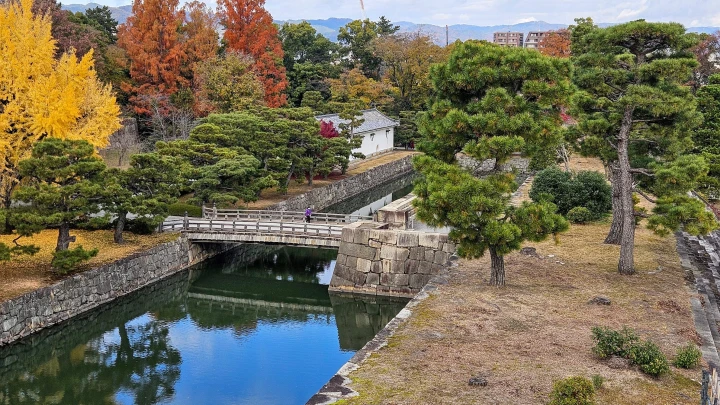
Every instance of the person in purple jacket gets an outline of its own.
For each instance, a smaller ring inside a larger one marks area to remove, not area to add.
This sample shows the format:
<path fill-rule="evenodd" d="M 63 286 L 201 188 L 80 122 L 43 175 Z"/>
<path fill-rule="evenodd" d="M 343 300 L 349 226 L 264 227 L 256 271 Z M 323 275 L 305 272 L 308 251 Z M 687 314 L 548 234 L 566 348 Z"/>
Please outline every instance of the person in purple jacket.
<path fill-rule="evenodd" d="M 312 209 L 308 206 L 305 211 L 305 222 L 310 222 L 312 214 Z"/>

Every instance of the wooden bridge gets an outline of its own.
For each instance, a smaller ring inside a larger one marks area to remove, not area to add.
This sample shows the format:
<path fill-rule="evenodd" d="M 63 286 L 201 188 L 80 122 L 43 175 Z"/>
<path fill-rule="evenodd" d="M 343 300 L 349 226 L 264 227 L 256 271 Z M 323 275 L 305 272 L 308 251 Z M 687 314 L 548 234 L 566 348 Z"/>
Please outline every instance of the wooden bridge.
<path fill-rule="evenodd" d="M 183 231 L 191 241 L 200 242 L 225 243 L 258 243 L 320 247 L 339 247 L 343 227 L 348 224 L 359 221 L 372 221 L 372 217 L 365 216 L 325 213 L 313 213 L 310 223 L 304 221 L 305 217 L 304 212 L 249 210 L 237 210 L 210 208 L 203 207 L 203 213 L 202 218 L 190 218 L 186 214 L 185 218 L 166 221 L 162 227 L 163 231 Z"/>

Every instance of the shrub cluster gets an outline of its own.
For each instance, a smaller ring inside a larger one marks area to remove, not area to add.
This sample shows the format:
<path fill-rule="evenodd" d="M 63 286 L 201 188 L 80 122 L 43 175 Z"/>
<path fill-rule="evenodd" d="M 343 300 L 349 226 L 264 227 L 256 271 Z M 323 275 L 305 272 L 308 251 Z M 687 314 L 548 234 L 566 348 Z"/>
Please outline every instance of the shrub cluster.
<path fill-rule="evenodd" d="M 698 366 L 702 355 L 701 351 L 697 347 L 691 343 L 678 350 L 675 359 L 673 363 L 676 367 L 688 369 Z"/>
<path fill-rule="evenodd" d="M 616 331 L 606 327 L 594 327 L 592 330 L 593 340 L 596 344 L 592 351 L 600 358 L 605 358 L 614 355 L 620 356 L 628 359 L 634 364 L 638 366 L 640 370 L 652 376 L 659 376 L 669 371 L 669 365 L 667 359 L 656 344 L 650 341 L 642 341 L 634 331 L 626 327 L 619 331 Z"/>
<path fill-rule="evenodd" d="M 575 207 L 570 210 L 566 215 L 567 219 L 572 223 L 577 224 L 585 224 L 593 220 L 593 215 L 588 208 L 581 207 Z"/>
<path fill-rule="evenodd" d="M 595 390 L 593 382 L 586 378 L 581 376 L 572 376 L 555 382 L 551 395 L 550 405 L 593 405 Z"/>
<path fill-rule="evenodd" d="M 194 217 L 200 217 L 202 214 L 202 208 L 196 205 L 189 204 L 185 203 L 178 203 L 180 202 L 169 205 L 169 214 L 175 216 L 184 216 L 185 212 L 187 212 L 189 216 Z"/>
<path fill-rule="evenodd" d="M 576 210 L 573 215 L 578 219 L 586 222 L 600 219 L 610 211 L 612 206 L 612 190 L 602 174 L 592 171 L 583 171 L 573 174 L 563 171 L 556 167 L 550 167 L 539 172 L 535 178 L 529 194 L 533 201 L 550 200 L 558 206 L 558 213 L 567 216 L 572 209 L 582 207 L 589 211 L 589 219 L 584 219 L 587 215 L 582 211 L 583 219 Z"/>

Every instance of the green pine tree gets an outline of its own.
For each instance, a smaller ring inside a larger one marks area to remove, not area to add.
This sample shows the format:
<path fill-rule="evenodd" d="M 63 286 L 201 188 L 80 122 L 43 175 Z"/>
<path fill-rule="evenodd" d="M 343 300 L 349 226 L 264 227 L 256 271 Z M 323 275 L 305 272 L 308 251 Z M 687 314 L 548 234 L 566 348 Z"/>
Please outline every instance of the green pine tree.
<path fill-rule="evenodd" d="M 685 195 L 707 171 L 707 165 L 697 156 L 681 156 L 690 150 L 692 130 L 701 123 L 702 117 L 696 110 L 696 102 L 687 84 L 696 63 L 689 50 L 694 43 L 694 36 L 687 35 L 682 25 L 674 23 L 650 23 L 640 20 L 603 29 L 587 29 L 578 41 L 583 45 L 573 49 L 573 60 L 576 70 L 575 83 L 582 90 L 575 96 L 573 113 L 580 121 L 576 129 L 581 135 L 583 150 L 601 158 L 609 165 L 613 187 L 613 222 L 606 243 L 619 243 L 621 247 L 618 269 L 623 274 L 634 274 L 633 256 L 636 216 L 645 214 L 634 210 L 633 192 L 638 192 L 657 204 L 648 225 L 658 233 L 667 233 L 684 224 L 686 230 L 703 233 L 716 227 L 701 203 Z M 657 201 L 643 191 L 653 192 L 657 197 Z"/>
<path fill-rule="evenodd" d="M 52 265 L 58 271 L 64 272 L 74 267 L 79 263 L 97 254 L 97 248 L 87 252 L 81 245 L 69 251 L 70 244 L 75 241 L 75 237 L 70 235 L 71 228 L 79 224 L 91 221 L 90 215 L 98 213 L 101 209 L 100 201 L 104 191 L 102 178 L 106 168 L 105 163 L 95 155 L 93 146 L 86 141 L 64 140 L 49 138 L 35 145 L 30 158 L 20 162 L 20 172 L 27 183 L 17 189 L 14 194 L 15 199 L 28 205 L 17 209 L 11 216 L 20 235 L 29 236 L 49 227 L 59 228 L 56 247 Z"/>
<path fill-rule="evenodd" d="M 492 269 L 490 284 L 500 286 L 505 284 L 504 255 L 519 248 L 524 240 L 540 241 L 552 234 L 564 231 L 569 226 L 563 217 L 555 213 L 556 207 L 549 202 L 525 203 L 518 207 L 510 206 L 511 193 L 515 190 L 514 174 L 497 172 L 479 180 L 453 162 L 460 150 L 478 160 L 495 159 L 496 169 L 515 151 L 526 151 L 538 165 L 544 164 L 563 138 L 560 106 L 564 105 L 571 92 L 569 63 L 524 49 L 506 48 L 475 41 L 456 44 L 447 63 L 432 67 L 431 77 L 436 93 L 429 111 L 421 114 L 420 127 L 423 136 L 421 147 L 428 155 L 416 158 L 415 165 L 421 176 L 415 187 L 417 214 L 421 220 L 433 226 L 451 226 L 450 238 L 458 244 L 458 253 L 464 257 L 475 258 L 490 252 Z"/>

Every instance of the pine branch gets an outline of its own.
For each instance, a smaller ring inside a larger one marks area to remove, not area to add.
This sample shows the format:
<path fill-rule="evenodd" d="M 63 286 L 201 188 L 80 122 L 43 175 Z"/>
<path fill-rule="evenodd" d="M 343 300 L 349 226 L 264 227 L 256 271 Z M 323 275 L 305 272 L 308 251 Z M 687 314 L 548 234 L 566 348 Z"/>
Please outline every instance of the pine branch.
<path fill-rule="evenodd" d="M 631 168 L 629 171 L 630 173 L 641 174 L 651 177 L 653 177 L 655 176 L 654 172 L 646 169 L 638 168 Z"/>
<path fill-rule="evenodd" d="M 637 188 L 633 188 L 633 191 L 636 192 L 643 197 L 648 201 L 652 203 L 656 203 L 658 201 L 652 198 L 641 190 Z"/>

